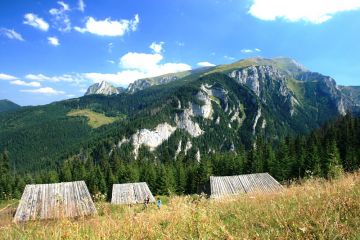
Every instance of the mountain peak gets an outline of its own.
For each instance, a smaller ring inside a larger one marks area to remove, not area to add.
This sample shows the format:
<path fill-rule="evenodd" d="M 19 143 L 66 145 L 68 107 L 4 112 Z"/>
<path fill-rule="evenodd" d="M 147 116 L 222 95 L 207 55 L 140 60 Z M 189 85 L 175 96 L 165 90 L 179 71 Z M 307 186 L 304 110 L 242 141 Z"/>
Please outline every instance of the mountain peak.
<path fill-rule="evenodd" d="M 103 80 L 100 83 L 96 83 L 90 86 L 87 90 L 85 94 L 86 95 L 100 94 L 101 95 L 108 95 L 119 94 L 119 90 L 109 83 Z"/>
<path fill-rule="evenodd" d="M 13 110 L 21 107 L 18 104 L 14 103 L 11 101 L 7 99 L 2 99 L 4 100 L 0 100 L 0 112 L 2 112 L 12 110 Z"/>

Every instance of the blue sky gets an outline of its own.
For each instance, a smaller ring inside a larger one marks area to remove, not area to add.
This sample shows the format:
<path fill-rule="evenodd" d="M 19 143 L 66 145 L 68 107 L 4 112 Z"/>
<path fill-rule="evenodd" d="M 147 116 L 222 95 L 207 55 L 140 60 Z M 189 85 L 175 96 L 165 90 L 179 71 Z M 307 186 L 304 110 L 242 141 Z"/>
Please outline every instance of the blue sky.
<path fill-rule="evenodd" d="M 285 56 L 293 58 L 311 70 L 332 76 L 341 85 L 360 85 L 360 33 L 359 29 L 360 17 L 360 0 L 206 0 L 136 0 L 104 0 L 100 1 L 88 0 L 41 1 L 9 0 L 1 0 L 0 5 L 0 99 L 9 99 L 21 105 L 36 105 L 83 95 L 87 87 L 95 82 L 106 80 L 117 86 L 126 86 L 137 78 L 190 69 L 205 65 L 229 63 L 244 58 L 256 56 L 269 57 Z"/>

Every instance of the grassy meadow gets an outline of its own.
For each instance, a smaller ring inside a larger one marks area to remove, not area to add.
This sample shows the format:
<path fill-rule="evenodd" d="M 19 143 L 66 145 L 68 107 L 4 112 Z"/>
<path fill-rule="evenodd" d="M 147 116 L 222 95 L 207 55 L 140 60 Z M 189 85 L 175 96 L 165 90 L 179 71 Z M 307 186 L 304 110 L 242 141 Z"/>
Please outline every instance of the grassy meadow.
<path fill-rule="evenodd" d="M 77 110 L 73 110 L 68 113 L 67 116 L 80 117 L 86 117 L 88 120 L 89 127 L 96 128 L 100 127 L 104 125 L 110 124 L 117 120 L 117 118 L 113 117 L 108 117 L 103 114 L 95 112 L 91 110 L 87 109 L 81 109 Z"/>
<path fill-rule="evenodd" d="M 174 196 L 164 199 L 163 206 L 159 211 L 154 204 L 145 210 L 143 206 L 113 206 L 104 202 L 97 203 L 98 215 L 94 217 L 89 217 L 69 220 L 65 219 L 50 221 L 36 221 L 20 224 L 11 223 L 11 218 L 1 221 L 1 212 L 16 207 L 13 202 L 0 203 L 0 239 L 360 239 L 360 173 L 355 173 L 330 182 L 323 180 L 309 180 L 304 183 L 291 186 L 280 193 L 243 195 L 231 198 L 211 200 L 196 196 Z"/>

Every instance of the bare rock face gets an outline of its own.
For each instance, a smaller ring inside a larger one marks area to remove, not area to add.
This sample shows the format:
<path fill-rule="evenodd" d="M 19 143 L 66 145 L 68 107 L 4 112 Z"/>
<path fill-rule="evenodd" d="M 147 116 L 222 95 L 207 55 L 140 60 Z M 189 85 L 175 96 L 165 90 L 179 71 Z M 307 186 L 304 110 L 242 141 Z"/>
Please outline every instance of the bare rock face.
<path fill-rule="evenodd" d="M 293 94 L 288 87 L 287 84 L 288 73 L 285 73 L 272 66 L 265 65 L 263 66 L 251 66 L 233 71 L 228 75 L 238 81 L 240 85 L 241 84 L 245 85 L 251 89 L 260 99 L 265 105 L 267 103 L 269 94 L 274 94 L 281 97 L 283 102 L 287 104 L 289 111 L 289 115 L 292 116 L 295 114 L 295 107 L 299 104 Z"/>
<path fill-rule="evenodd" d="M 330 96 L 330 97 L 336 106 L 339 113 L 339 114 L 344 115 L 346 114 L 346 111 L 351 109 L 353 105 L 351 101 L 341 90 L 337 85 L 335 80 L 333 78 L 319 74 L 319 73 L 312 72 L 309 72 L 299 75 L 299 78 L 303 81 L 311 81 L 316 78 L 319 83 L 319 87 L 318 88 L 319 92 Z"/>
<path fill-rule="evenodd" d="M 140 79 L 142 80 L 137 80 L 133 83 L 129 84 L 128 88 L 128 92 L 131 93 L 145 89 L 153 85 L 151 83 L 149 80 L 145 79 Z"/>
<path fill-rule="evenodd" d="M 118 94 L 120 93 L 118 89 L 113 86 L 105 81 L 103 81 L 99 83 L 96 83 L 90 86 L 87 90 L 85 94 L 86 95 L 98 94 L 103 95 L 109 95 Z"/>
<path fill-rule="evenodd" d="M 261 116 L 261 108 L 259 108 L 257 112 L 257 116 L 256 114 L 253 126 L 253 134 L 254 136 L 256 132 L 256 128 L 258 124 L 258 122 Z"/>
<path fill-rule="evenodd" d="M 190 118 L 194 116 L 192 109 L 193 108 L 189 108 L 189 109 L 184 110 L 184 112 L 180 114 L 175 116 L 175 121 L 176 123 L 178 128 L 186 130 L 192 137 L 197 137 L 203 134 L 204 133 L 202 129 L 200 127 L 198 123 L 195 122 Z"/>
<path fill-rule="evenodd" d="M 284 79 L 284 75 L 280 73 L 281 72 L 271 66 L 251 66 L 243 69 L 237 70 L 232 71 L 229 75 L 233 78 L 237 80 L 240 84 L 243 84 L 247 86 L 252 90 L 254 91 L 257 96 L 260 96 L 262 89 L 263 85 L 264 86 L 267 79 Z"/>
<path fill-rule="evenodd" d="M 134 134 L 131 138 L 133 144 L 135 157 L 137 157 L 140 146 L 143 145 L 147 146 L 151 149 L 149 150 L 152 151 L 166 140 L 175 132 L 176 128 L 167 123 L 162 123 L 157 126 L 154 130 L 144 129 L 138 130 L 138 132 Z"/>
<path fill-rule="evenodd" d="M 173 74 L 168 74 L 163 76 L 153 77 L 155 78 L 141 79 L 137 80 L 129 85 L 128 88 L 128 92 L 131 93 L 135 93 L 135 92 L 143 90 L 152 86 L 166 84 L 168 83 L 179 79 L 178 76 L 177 77 L 175 73 Z"/>

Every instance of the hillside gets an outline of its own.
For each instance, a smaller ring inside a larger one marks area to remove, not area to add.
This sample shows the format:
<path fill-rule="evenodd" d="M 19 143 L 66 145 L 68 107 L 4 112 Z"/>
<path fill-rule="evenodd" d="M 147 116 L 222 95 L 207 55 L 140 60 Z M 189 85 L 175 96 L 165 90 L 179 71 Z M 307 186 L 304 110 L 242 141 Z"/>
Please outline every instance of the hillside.
<path fill-rule="evenodd" d="M 107 203 L 101 202 L 97 203 L 98 216 L 74 220 L 62 220 L 42 222 L 33 222 L 17 225 L 10 222 L 10 218 L 0 212 L 1 223 L 0 234 L 0 239 L 134 239 L 290 239 L 358 239 L 360 235 L 360 224 L 359 220 L 360 212 L 360 176 L 358 172 L 340 179 L 329 182 L 322 180 L 311 179 L 300 185 L 293 185 L 278 194 L 261 194 L 243 195 L 239 197 L 215 200 L 211 200 L 194 196 L 162 198 L 164 205 L 159 211 L 154 205 L 145 210 L 142 206 L 112 206 Z M 0 208 L 5 207 L 7 203 L 3 203 Z M 4 210 L 10 211 L 11 206 Z"/>
<path fill-rule="evenodd" d="M 19 171 L 30 171 L 40 169 L 55 169 L 59 163 L 80 153 L 87 157 L 102 146 L 110 153 L 117 149 L 123 151 L 123 157 L 129 161 L 147 156 L 166 162 L 183 155 L 190 159 L 199 159 L 209 153 L 235 151 L 244 148 L 248 150 L 259 136 L 272 140 L 279 139 L 287 135 L 306 133 L 328 121 L 357 108 L 349 96 L 342 93 L 332 78 L 308 70 L 293 60 L 285 58 L 268 59 L 254 58 L 239 61 L 232 64 L 200 69 L 178 74 L 170 81 L 160 82 L 161 77 L 151 79 L 154 85 L 134 91 L 130 91 L 131 87 L 125 92 L 108 96 L 95 94 L 36 107 L 27 107 L 15 112 L 7 112 L 0 114 L 0 149 L 7 149 L 13 168 Z M 78 110 L 101 114 L 107 119 L 113 119 L 93 129 L 87 115 L 72 116 L 71 112 Z"/>
<path fill-rule="evenodd" d="M 4 111 L 14 110 L 20 108 L 20 106 L 10 101 L 11 100 L 3 99 L 5 100 L 0 100 L 0 112 L 6 112 Z"/>

